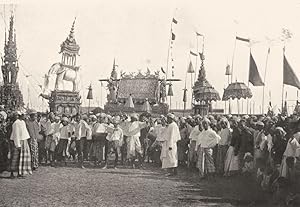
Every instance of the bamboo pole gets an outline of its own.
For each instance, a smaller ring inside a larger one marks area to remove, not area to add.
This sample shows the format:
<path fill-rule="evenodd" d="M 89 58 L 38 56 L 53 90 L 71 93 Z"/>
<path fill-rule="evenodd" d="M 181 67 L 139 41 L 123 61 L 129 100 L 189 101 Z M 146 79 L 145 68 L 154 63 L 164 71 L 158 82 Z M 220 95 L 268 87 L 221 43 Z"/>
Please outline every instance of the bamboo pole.
<path fill-rule="evenodd" d="M 264 115 L 264 109 L 265 105 L 264 101 L 265 103 L 265 92 L 266 78 L 267 70 L 268 62 L 270 51 L 270 47 L 268 48 L 268 52 L 267 54 L 265 66 L 264 79 L 263 93 L 262 98 L 262 112 Z"/>
<path fill-rule="evenodd" d="M 231 71 L 231 84 L 233 81 L 233 72 L 234 66 L 233 68 L 234 64 L 234 59 L 236 47 L 236 37 L 235 35 L 234 48 L 232 58 L 232 63 L 231 68 L 232 66 Z M 237 33 L 236 34 L 237 36 Z"/>

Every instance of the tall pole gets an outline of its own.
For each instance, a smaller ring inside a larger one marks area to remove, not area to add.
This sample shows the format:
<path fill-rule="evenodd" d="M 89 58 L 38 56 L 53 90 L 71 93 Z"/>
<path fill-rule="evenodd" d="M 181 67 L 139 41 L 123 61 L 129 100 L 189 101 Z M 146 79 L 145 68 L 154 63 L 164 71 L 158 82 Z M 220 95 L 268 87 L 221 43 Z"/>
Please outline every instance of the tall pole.
<path fill-rule="evenodd" d="M 282 89 L 282 111 L 283 113 L 284 103 L 284 82 L 283 80 Z M 283 59 L 285 55 L 285 45 L 283 48 Z M 283 72 L 284 73 L 284 69 Z M 284 78 L 284 74 L 283 75 Z"/>
<path fill-rule="evenodd" d="M 236 47 L 236 37 L 235 35 L 234 48 L 232 57 L 232 61 L 231 68 L 232 66 L 231 73 L 231 84 L 233 81 L 233 72 L 234 66 L 233 68 L 234 64 L 234 59 Z M 236 34 L 237 36 L 237 33 Z"/>
<path fill-rule="evenodd" d="M 186 108 L 186 104 L 187 98 L 186 100 L 187 96 L 186 98 L 187 92 L 187 87 L 186 89 L 187 79 L 187 73 L 186 71 L 185 82 L 184 92 L 183 103 L 184 104 L 183 117 L 185 114 Z"/>
<path fill-rule="evenodd" d="M 101 108 L 102 106 L 102 83 L 101 81 L 100 90 L 100 98 Z"/>
<path fill-rule="evenodd" d="M 173 18 L 172 17 L 170 28 L 170 35 L 168 49 L 167 56 L 166 75 L 165 79 L 167 80 L 168 76 L 169 63 L 169 59 L 171 44 L 173 34 L 172 27 L 173 22 Z M 170 110 L 171 108 L 171 95 L 170 97 Z M 167 99 L 167 96 L 166 97 Z"/>
<path fill-rule="evenodd" d="M 196 80 L 197 69 L 198 67 L 197 68 L 198 64 L 197 65 L 198 61 L 198 56 L 196 56 L 195 70 L 194 79 L 194 84 Z M 199 54 L 198 41 L 198 36 L 196 33 L 196 45 L 197 43 L 196 48 L 197 46 L 196 51 L 197 49 L 196 53 L 197 51 L 197 55 L 199 55 L 198 52 Z"/>
<path fill-rule="evenodd" d="M 248 89 L 250 86 L 249 82 L 250 84 L 249 79 L 250 70 L 248 70 Z M 249 99 L 247 96 L 247 115 L 248 113 Z M 249 61 L 250 63 L 251 51 L 251 47 L 250 45 L 250 49 L 249 53 L 250 51 L 249 57 Z"/>
<path fill-rule="evenodd" d="M 264 105 L 265 97 L 265 92 L 266 78 L 267 71 L 268 61 L 269 56 L 270 52 L 270 47 L 268 48 L 268 52 L 267 54 L 265 66 L 264 79 L 263 91 L 262 100 L 262 114 L 264 114 L 264 109 L 265 103 Z"/>

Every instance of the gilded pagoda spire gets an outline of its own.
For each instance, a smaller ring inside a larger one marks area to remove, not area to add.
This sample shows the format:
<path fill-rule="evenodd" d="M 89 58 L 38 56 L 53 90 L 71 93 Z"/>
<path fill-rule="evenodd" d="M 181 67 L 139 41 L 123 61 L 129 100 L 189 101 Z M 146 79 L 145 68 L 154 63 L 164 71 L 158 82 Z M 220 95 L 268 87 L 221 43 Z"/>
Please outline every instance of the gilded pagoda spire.
<path fill-rule="evenodd" d="M 78 55 L 79 50 L 80 48 L 78 44 L 77 45 L 75 38 L 75 34 L 74 36 L 76 17 L 75 20 L 74 20 L 69 34 L 65 41 L 61 44 L 61 49 L 60 53 L 65 53 L 71 56 L 74 55 Z"/>
<path fill-rule="evenodd" d="M 6 40 L 5 40 L 4 55 L 4 61 L 7 62 L 16 62 L 17 60 L 17 53 L 16 40 L 16 36 L 14 28 L 14 18 L 12 15 L 10 18 L 10 23 L 8 36 L 8 40 Z M 5 35 L 6 36 L 6 33 L 5 31 Z M 7 38 L 5 37 L 5 39 Z"/>
<path fill-rule="evenodd" d="M 16 32 L 14 28 L 14 17 L 15 16 L 11 15 L 10 20 L 8 34 L 7 38 L 6 27 L 5 30 L 4 55 L 2 58 L 2 64 L 1 68 L 3 80 L 3 84 L 0 88 L 0 102 L 4 105 L 6 109 L 15 110 L 19 109 L 24 106 L 23 97 L 18 85 L 17 81 L 18 71 L 19 71 L 17 54 L 16 37 Z"/>
<path fill-rule="evenodd" d="M 76 63 L 76 56 L 80 54 L 79 53 L 80 48 L 75 39 L 75 34 L 74 36 L 76 18 L 75 18 L 72 24 L 72 26 L 69 34 L 65 41 L 62 43 L 60 47 L 61 47 L 60 53 L 62 53 L 62 62 L 64 65 L 68 65 L 74 67 L 75 67 Z"/>

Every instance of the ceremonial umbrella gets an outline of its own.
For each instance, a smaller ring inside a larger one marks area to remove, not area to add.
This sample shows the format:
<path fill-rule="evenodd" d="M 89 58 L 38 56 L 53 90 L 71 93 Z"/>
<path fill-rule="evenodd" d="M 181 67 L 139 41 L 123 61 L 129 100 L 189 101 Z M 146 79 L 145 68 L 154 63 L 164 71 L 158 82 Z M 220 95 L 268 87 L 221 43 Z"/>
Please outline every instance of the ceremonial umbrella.
<path fill-rule="evenodd" d="M 228 86 L 224 91 L 224 93 L 222 99 L 224 101 L 226 101 L 230 99 L 239 99 L 243 98 L 244 99 L 248 98 L 252 98 L 252 93 L 249 87 L 248 87 L 242 82 L 236 82 L 228 85 Z"/>
<path fill-rule="evenodd" d="M 200 102 L 204 101 L 210 103 L 208 102 L 220 100 L 220 98 L 219 94 L 209 82 L 206 78 L 205 76 L 205 72 L 204 68 L 199 71 L 199 75 L 198 79 L 195 83 L 193 88 L 194 98 L 196 101 L 200 101 Z"/>
<path fill-rule="evenodd" d="M 206 72 L 204 66 L 204 56 L 202 52 L 200 55 L 202 63 L 201 64 L 197 81 L 195 83 L 192 89 L 193 89 L 194 100 L 197 102 L 200 102 L 200 105 L 204 105 L 208 106 L 208 111 L 207 111 L 201 115 L 203 115 L 207 114 L 210 110 L 211 112 L 211 102 L 214 101 L 220 100 L 220 98 L 219 94 L 209 82 L 206 78 Z"/>
<path fill-rule="evenodd" d="M 239 112 L 239 102 L 238 102 L 241 98 L 245 99 L 250 98 L 253 96 L 251 91 L 249 87 L 248 87 L 242 82 L 236 82 L 228 85 L 228 86 L 224 91 L 222 99 L 224 101 L 226 101 L 230 99 L 237 99 L 238 107 L 238 114 Z"/>

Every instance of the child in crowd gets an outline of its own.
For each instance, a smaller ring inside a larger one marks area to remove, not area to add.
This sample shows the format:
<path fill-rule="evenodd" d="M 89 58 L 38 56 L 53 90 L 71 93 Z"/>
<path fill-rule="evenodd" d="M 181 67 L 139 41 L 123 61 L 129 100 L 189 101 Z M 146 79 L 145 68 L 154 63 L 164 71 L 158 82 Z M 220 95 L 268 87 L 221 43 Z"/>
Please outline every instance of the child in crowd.
<path fill-rule="evenodd" d="M 248 175 L 249 175 L 253 172 L 254 168 L 253 155 L 252 157 L 251 153 L 247 152 L 246 154 L 245 152 L 244 161 L 244 167 L 242 169 L 243 174 Z"/>

